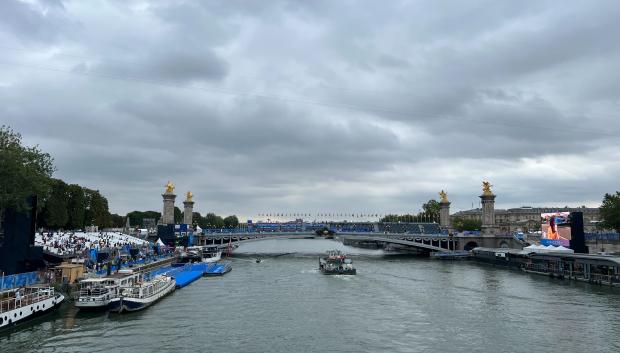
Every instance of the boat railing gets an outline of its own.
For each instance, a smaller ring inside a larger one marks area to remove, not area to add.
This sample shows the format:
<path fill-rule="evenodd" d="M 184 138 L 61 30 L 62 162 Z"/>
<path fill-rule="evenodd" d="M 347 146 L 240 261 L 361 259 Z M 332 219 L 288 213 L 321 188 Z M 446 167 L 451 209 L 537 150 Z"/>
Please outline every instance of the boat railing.
<path fill-rule="evenodd" d="M 161 278 L 157 278 L 146 283 L 137 283 L 133 286 L 121 287 L 119 290 L 120 296 L 127 298 L 143 298 L 151 296 L 159 291 L 163 287 L 168 283 L 168 282 Z M 152 291 L 148 290 L 152 287 Z"/>
<path fill-rule="evenodd" d="M 49 298 L 54 297 L 54 289 L 51 287 L 40 287 L 34 288 L 28 287 L 0 294 L 0 313 L 6 312 L 32 304 Z M 1 297 L 7 294 L 9 295 L 6 297 Z"/>
<path fill-rule="evenodd" d="M 80 297 L 93 297 L 102 296 L 107 294 L 111 292 L 111 288 L 107 287 L 100 287 L 99 286 L 95 287 L 83 288 L 79 290 L 78 295 Z"/>
<path fill-rule="evenodd" d="M 141 296 L 140 292 L 142 288 L 136 287 L 126 287 L 121 289 L 120 293 L 122 297 L 129 298 L 140 298 Z"/>
<path fill-rule="evenodd" d="M 551 274 L 570 279 L 576 279 L 583 280 L 595 283 L 615 284 L 620 283 L 620 275 L 605 274 L 603 273 L 589 273 L 579 270 L 560 269 L 555 266 L 551 266 L 546 264 L 533 264 L 524 264 L 522 267 L 524 270 L 541 273 Z"/>

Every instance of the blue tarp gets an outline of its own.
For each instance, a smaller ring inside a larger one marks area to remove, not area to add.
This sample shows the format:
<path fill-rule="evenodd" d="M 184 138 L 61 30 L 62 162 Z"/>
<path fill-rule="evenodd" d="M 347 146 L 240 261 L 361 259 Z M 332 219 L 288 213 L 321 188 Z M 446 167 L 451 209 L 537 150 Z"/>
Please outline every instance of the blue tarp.
<path fill-rule="evenodd" d="M 98 252 L 97 249 L 94 249 L 90 250 L 90 257 L 93 262 L 97 262 L 97 256 Z"/>
<path fill-rule="evenodd" d="M 39 281 L 38 272 L 29 272 L 25 273 L 4 276 L 4 278 L 0 277 L 0 290 L 10 289 L 12 288 L 21 287 L 38 283 Z"/>
<path fill-rule="evenodd" d="M 223 274 L 230 270 L 231 265 L 230 262 L 216 262 L 218 263 L 214 263 L 210 264 L 205 273 L 208 274 Z"/>
<path fill-rule="evenodd" d="M 181 288 L 191 283 L 201 277 L 202 277 L 203 273 L 202 271 L 180 271 L 174 275 L 174 277 L 176 281 L 176 286 L 177 288 Z"/>

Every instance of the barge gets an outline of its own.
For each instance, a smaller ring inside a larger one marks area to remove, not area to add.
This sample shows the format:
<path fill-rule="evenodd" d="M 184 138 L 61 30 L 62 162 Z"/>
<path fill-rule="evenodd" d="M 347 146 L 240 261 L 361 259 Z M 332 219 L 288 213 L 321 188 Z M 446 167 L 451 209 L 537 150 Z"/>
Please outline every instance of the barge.
<path fill-rule="evenodd" d="M 344 254 L 337 250 L 333 250 L 328 252 L 326 257 L 319 258 L 319 269 L 323 274 L 328 275 L 355 275 L 357 270 L 353 267 L 351 259 L 347 258 Z"/>

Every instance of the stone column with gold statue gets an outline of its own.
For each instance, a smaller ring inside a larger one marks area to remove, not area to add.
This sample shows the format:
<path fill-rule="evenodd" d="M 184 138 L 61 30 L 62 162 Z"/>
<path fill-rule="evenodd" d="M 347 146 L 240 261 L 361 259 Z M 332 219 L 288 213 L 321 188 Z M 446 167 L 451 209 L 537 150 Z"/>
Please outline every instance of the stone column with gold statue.
<path fill-rule="evenodd" d="M 439 203 L 440 207 L 440 226 L 442 230 L 450 230 L 450 203 L 447 196 L 447 193 L 443 190 L 439 193 L 440 199 Z"/>
<path fill-rule="evenodd" d="M 184 224 L 192 225 L 193 215 L 193 207 L 194 203 L 192 199 L 193 199 L 193 193 L 189 190 L 186 194 L 186 200 L 183 202 L 184 206 Z"/>
<path fill-rule="evenodd" d="M 494 235 L 496 229 L 495 224 L 494 204 L 496 195 L 492 193 L 491 187 L 492 185 L 487 181 L 483 181 L 482 184 L 483 193 L 479 197 L 481 198 L 482 208 L 482 231 L 483 235 L 490 236 Z"/>
<path fill-rule="evenodd" d="M 162 224 L 175 224 L 174 215 L 174 205 L 176 197 L 174 193 L 174 184 L 168 180 L 164 194 L 162 194 L 163 200 Z"/>

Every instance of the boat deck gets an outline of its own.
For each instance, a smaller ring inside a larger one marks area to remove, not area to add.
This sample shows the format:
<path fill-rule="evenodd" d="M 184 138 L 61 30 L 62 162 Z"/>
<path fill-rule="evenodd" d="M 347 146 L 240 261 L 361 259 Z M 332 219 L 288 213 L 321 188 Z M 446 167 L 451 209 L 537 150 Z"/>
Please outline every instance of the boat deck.
<path fill-rule="evenodd" d="M 21 298 L 17 299 L 15 296 L 15 291 L 5 292 L 0 295 L 0 313 L 5 312 L 36 303 L 46 299 L 54 297 L 54 291 L 48 291 L 42 290 L 45 288 L 25 288 L 21 290 L 22 292 Z"/>

